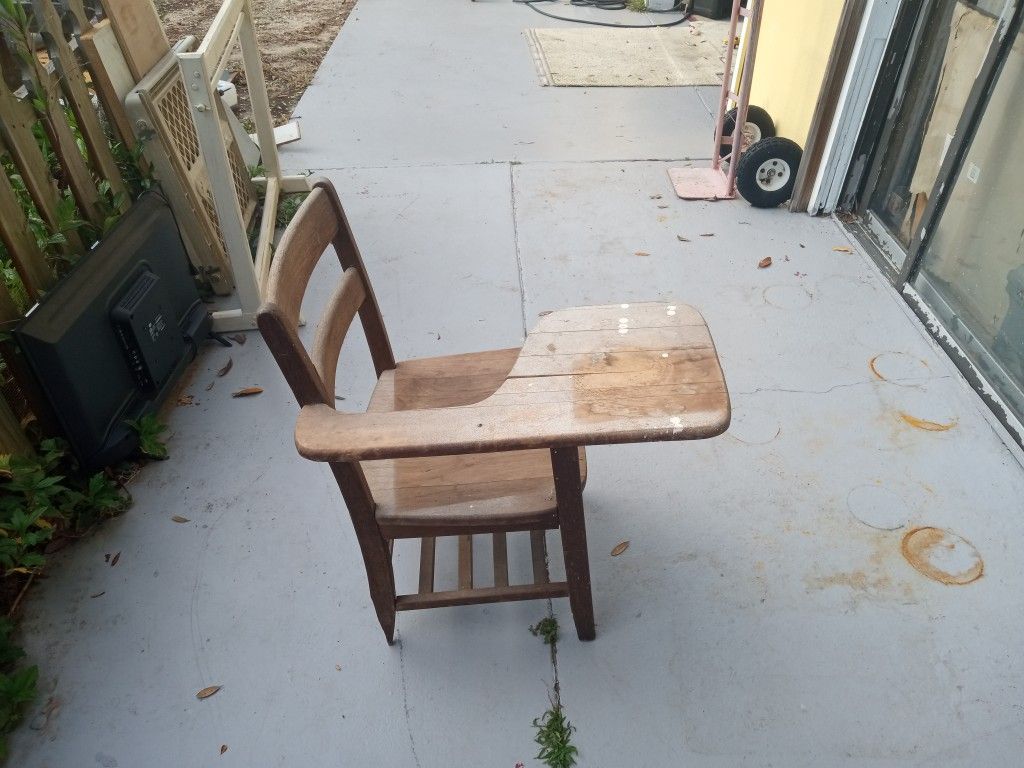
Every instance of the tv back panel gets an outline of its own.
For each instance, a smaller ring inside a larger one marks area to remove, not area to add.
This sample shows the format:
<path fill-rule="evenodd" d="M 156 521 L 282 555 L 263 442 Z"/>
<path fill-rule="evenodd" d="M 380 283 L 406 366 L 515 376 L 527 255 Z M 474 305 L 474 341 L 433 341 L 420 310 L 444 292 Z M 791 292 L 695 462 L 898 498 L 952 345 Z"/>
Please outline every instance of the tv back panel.
<path fill-rule="evenodd" d="M 14 334 L 77 458 L 85 468 L 98 468 L 126 458 L 138 447 L 135 434 L 126 422 L 156 409 L 209 332 L 209 315 L 199 296 L 173 215 L 163 197 L 155 191 L 142 196 L 93 250 L 83 256 L 73 270 L 61 279 L 28 314 Z"/>

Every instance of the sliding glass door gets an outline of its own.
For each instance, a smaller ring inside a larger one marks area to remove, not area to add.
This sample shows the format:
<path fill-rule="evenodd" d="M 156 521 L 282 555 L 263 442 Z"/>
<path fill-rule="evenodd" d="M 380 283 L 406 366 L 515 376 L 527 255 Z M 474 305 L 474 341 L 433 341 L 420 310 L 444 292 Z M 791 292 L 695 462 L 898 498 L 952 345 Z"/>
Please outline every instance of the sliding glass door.
<path fill-rule="evenodd" d="M 1024 414 L 1024 221 L 1024 37 L 1018 35 L 1007 56 L 963 160 L 962 167 L 924 249 L 912 285 L 983 374 L 1018 414 Z"/>
<path fill-rule="evenodd" d="M 898 290 L 903 293 L 1012 432 L 1024 418 L 1024 102 L 1023 0 L 903 0 L 862 136 L 858 139 L 864 171 L 854 169 L 848 183 L 848 199 L 860 212 L 854 228 Z"/>
<path fill-rule="evenodd" d="M 917 3 L 916 24 L 912 26 L 904 65 L 895 86 L 886 126 L 879 141 L 862 206 L 866 226 L 893 275 L 901 270 L 915 236 L 919 233 L 923 217 L 945 155 L 965 108 L 971 88 L 993 40 L 999 14 L 1006 8 L 1006 0 L 926 0 Z"/>

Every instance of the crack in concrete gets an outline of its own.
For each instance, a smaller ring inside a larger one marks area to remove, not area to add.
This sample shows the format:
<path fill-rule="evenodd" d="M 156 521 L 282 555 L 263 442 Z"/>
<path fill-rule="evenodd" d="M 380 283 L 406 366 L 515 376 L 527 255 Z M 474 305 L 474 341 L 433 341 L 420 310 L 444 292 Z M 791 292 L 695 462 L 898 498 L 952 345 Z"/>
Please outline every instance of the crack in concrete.
<path fill-rule="evenodd" d="M 514 171 L 513 164 L 509 163 L 509 176 L 511 215 L 513 234 L 513 245 L 516 263 L 520 297 L 521 320 L 523 339 L 527 337 L 526 300 L 526 294 L 523 264 L 521 259 L 517 218 Z"/>
<path fill-rule="evenodd" d="M 705 109 L 709 117 L 713 119 L 717 119 L 717 105 L 716 103 L 714 113 L 711 107 L 705 100 L 699 87 L 694 87 L 693 90 L 694 90 L 699 101 Z"/>
<path fill-rule="evenodd" d="M 561 695 L 561 687 L 558 669 L 557 646 L 559 639 L 557 631 L 555 637 L 550 646 L 550 657 L 552 669 L 552 687 L 550 696 L 550 700 L 554 708 L 559 710 L 562 708 Z M 550 559 L 546 546 L 544 549 L 544 562 L 545 576 L 550 577 Z M 557 620 L 554 615 L 552 599 L 548 598 L 546 601 L 547 611 L 547 617 L 555 620 L 557 626 Z M 561 629 L 559 626 L 559 633 Z"/>
<path fill-rule="evenodd" d="M 560 695 L 561 691 L 558 669 L 557 650 L 558 637 L 550 645 L 550 656 L 551 660 L 553 681 L 552 686 L 552 704 L 557 708 L 561 709 L 561 699 Z M 547 599 L 548 617 L 554 618 L 552 600 Z"/>
<path fill-rule="evenodd" d="M 416 746 L 411 724 L 407 685 L 406 680 L 404 656 L 404 645 L 397 629 L 395 635 L 395 640 L 399 650 L 402 693 L 404 718 L 414 764 L 417 768 L 421 768 L 421 764 L 417 755 Z"/>
<path fill-rule="evenodd" d="M 780 393 L 822 395 L 827 394 L 840 389 L 851 388 L 882 383 L 888 383 L 899 385 L 906 384 L 912 385 L 916 382 L 937 381 L 951 378 L 950 375 L 937 377 L 890 379 L 885 382 L 881 382 L 877 379 L 872 378 L 837 384 L 822 390 L 800 389 L 794 389 L 778 387 L 761 387 L 746 391 L 735 391 L 736 395 L 753 395 L 763 393 Z"/>

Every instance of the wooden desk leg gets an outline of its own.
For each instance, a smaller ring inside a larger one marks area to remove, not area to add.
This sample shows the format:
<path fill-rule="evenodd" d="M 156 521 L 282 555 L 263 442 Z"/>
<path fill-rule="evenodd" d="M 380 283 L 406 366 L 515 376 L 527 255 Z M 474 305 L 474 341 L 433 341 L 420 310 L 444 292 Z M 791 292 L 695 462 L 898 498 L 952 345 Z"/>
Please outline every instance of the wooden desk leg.
<path fill-rule="evenodd" d="M 585 523 L 583 509 L 579 454 L 577 447 L 564 448 L 551 448 L 551 454 L 560 529 L 570 604 L 580 641 L 593 640 L 596 634 L 591 589 Z"/>
<path fill-rule="evenodd" d="M 331 463 L 331 467 L 340 488 L 354 526 L 357 538 L 363 557 L 369 584 L 370 596 L 388 644 L 393 646 L 396 614 L 396 596 L 392 564 L 392 543 L 382 536 L 374 518 L 375 507 L 370 492 L 359 464 Z"/>

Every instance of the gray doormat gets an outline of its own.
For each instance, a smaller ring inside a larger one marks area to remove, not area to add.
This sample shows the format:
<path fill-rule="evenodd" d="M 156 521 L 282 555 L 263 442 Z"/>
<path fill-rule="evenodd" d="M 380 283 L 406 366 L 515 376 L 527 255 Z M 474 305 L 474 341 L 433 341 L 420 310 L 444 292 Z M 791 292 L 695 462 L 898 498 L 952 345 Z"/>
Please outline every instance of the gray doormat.
<path fill-rule="evenodd" d="M 583 87 L 646 87 L 720 85 L 722 81 L 724 45 L 720 39 L 708 40 L 707 36 L 686 26 L 669 28 L 634 30 L 558 28 L 530 29 L 526 32 L 543 85 Z"/>

